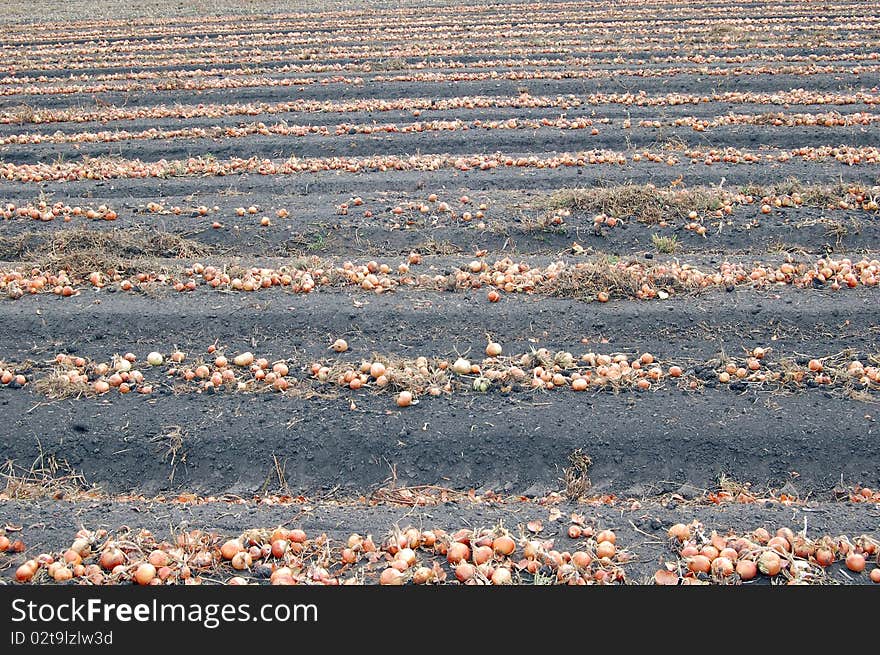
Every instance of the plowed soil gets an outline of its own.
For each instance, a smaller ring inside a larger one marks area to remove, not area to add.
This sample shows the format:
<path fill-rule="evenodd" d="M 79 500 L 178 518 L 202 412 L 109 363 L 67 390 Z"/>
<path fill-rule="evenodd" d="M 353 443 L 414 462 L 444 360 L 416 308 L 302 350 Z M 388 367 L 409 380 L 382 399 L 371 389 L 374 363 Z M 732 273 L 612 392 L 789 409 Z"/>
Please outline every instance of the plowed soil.
<path fill-rule="evenodd" d="M 868 2 L 667 3 L 649 12 L 636 3 L 547 2 L 482 6 L 416 2 L 418 9 L 294 9 L 249 2 L 247 13 L 213 2 L 196 16 L 176 13 L 174 3 L 69 3 L 40 26 L 9 10 L 0 44 L 0 211 L 0 368 L 27 378 L 0 385 L 0 458 L 8 462 L 0 520 L 21 530 L 30 553 L 64 549 L 77 529 L 186 526 L 228 534 L 285 523 L 344 540 L 350 532 L 383 534 L 391 525 L 516 526 L 547 515 L 547 502 L 616 530 L 638 556 L 626 579 L 646 583 L 669 548 L 665 531 L 672 523 L 696 521 L 721 532 L 784 527 L 820 534 L 879 535 L 877 502 L 846 502 L 880 486 L 880 337 L 879 16 Z M 377 491 L 426 486 L 463 497 L 414 509 L 401 501 L 362 502 Z M 498 362 L 485 360 L 487 341 L 498 342 L 525 372 L 525 382 L 492 381 L 484 392 L 475 387 Z M 482 278 L 494 271 L 544 271 L 560 262 L 566 272 L 595 266 L 596 278 L 546 276 L 539 285 Z M 231 361 L 243 351 L 289 369 L 280 391 Z M 369 374 L 356 390 L 337 378 L 375 360 L 410 371 L 383 387 Z M 127 352 L 144 376 L 125 393 L 95 390 Z M 618 380 L 581 357 L 589 352 L 652 362 Z M 565 480 L 573 452 L 589 456 L 588 488 L 575 499 Z M 256 283 L 256 291 L 208 283 L 205 266 Z M 706 501 L 732 484 L 751 487 L 758 502 Z M 306 290 L 276 278 L 299 270 L 313 275 L 315 287 Z M 459 356 L 482 368 L 463 375 L 449 374 Z M 585 392 L 573 392 L 572 383 L 587 368 L 595 377 Z M 644 391 L 634 383 L 651 365 L 661 368 Z M 170 503 L 188 495 L 224 499 L 204 504 Z M 59 495 L 50 477 L 77 476 Z M 535 373 L 537 349 L 548 349 L 551 361 Z M 859 581 L 837 564 L 831 581 Z M 399 392 L 413 391 L 417 404 L 398 407 Z M 695 283 L 688 272 L 719 276 L 717 282 Z M 204 386 L 225 367 L 237 377 Z M 721 381 L 728 362 L 745 373 Z M 728 266 L 741 266 L 741 278 L 721 278 Z M 86 377 L 77 383 L 57 380 L 72 370 Z M 159 367 L 145 363 L 154 350 L 164 357 Z M 338 338 L 349 344 L 342 354 L 329 349 Z M 184 377 L 202 363 L 207 376 Z"/>

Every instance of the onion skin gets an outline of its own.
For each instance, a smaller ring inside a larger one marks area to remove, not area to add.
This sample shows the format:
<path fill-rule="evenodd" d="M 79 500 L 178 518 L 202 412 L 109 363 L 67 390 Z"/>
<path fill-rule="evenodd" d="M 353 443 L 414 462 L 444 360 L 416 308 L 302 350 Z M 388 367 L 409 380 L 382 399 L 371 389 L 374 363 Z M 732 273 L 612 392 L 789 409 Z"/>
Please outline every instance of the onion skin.
<path fill-rule="evenodd" d="M 447 561 L 452 564 L 458 564 L 459 562 L 466 561 L 470 558 L 470 549 L 464 544 L 459 542 L 455 542 L 450 544 L 447 551 Z"/>
<path fill-rule="evenodd" d="M 167 566 L 170 561 L 168 554 L 161 550 L 155 550 L 150 553 L 148 559 L 149 563 L 158 568 L 162 567 Z"/>
<path fill-rule="evenodd" d="M 781 569 L 781 560 L 778 554 L 773 551 L 764 551 L 759 558 L 758 563 L 758 567 L 764 575 L 774 576 L 778 575 Z"/>
<path fill-rule="evenodd" d="M 584 551 L 576 551 L 571 556 L 571 562 L 578 570 L 584 570 L 588 568 L 592 562 L 592 558 L 588 552 Z"/>
<path fill-rule="evenodd" d="M 424 567 L 420 567 L 413 572 L 412 581 L 415 584 L 426 584 L 430 581 L 432 574 L 431 568 Z"/>
<path fill-rule="evenodd" d="M 143 586 L 150 585 L 156 576 L 157 572 L 156 568 L 151 563 L 142 563 L 136 569 L 133 576 L 136 583 Z"/>
<path fill-rule="evenodd" d="M 490 342 L 487 346 L 485 351 L 487 356 L 492 357 L 497 357 L 502 354 L 503 349 L 500 343 L 494 342 Z"/>
<path fill-rule="evenodd" d="M 516 543 L 510 536 L 504 535 L 494 540 L 493 544 L 493 548 L 496 554 L 503 556 L 511 556 L 514 552 L 516 548 Z"/>
<path fill-rule="evenodd" d="M 380 575 L 379 584 L 385 586 L 402 586 L 405 582 L 405 578 L 404 574 L 390 567 L 385 569 L 384 569 Z"/>
<path fill-rule="evenodd" d="M 38 568 L 38 563 L 34 560 L 28 560 L 17 568 L 15 573 L 15 577 L 18 582 L 27 582 L 31 580 L 35 574 Z"/>
<path fill-rule="evenodd" d="M 125 562 L 125 557 L 122 551 L 115 548 L 114 548 L 103 551 L 99 559 L 99 563 L 102 568 L 108 571 L 110 571 L 117 566 L 121 565 Z"/>
<path fill-rule="evenodd" d="M 453 364 L 452 368 L 455 373 L 459 375 L 469 375 L 471 372 L 471 363 L 467 360 L 463 358 L 458 358 Z"/>
<path fill-rule="evenodd" d="M 695 573 L 709 573 L 711 569 L 711 561 L 704 555 L 694 555 L 688 563 L 688 569 Z"/>
<path fill-rule="evenodd" d="M 654 575 L 654 584 L 662 586 L 674 586 L 679 584 L 679 577 L 677 573 L 663 569 L 659 569 Z"/>
<path fill-rule="evenodd" d="M 609 541 L 603 541 L 598 543 L 596 550 L 596 553 L 599 558 L 612 558 L 616 553 L 616 548 L 615 544 Z"/>
<path fill-rule="evenodd" d="M 473 552 L 473 560 L 475 564 L 480 565 L 491 561 L 494 555 L 492 548 L 485 546 L 477 546 Z"/>
<path fill-rule="evenodd" d="M 288 543 L 286 539 L 276 539 L 271 542 L 271 553 L 273 557 L 278 558 L 282 558 L 287 551 L 288 547 Z"/>
<path fill-rule="evenodd" d="M 491 581 L 493 585 L 508 585 L 513 583 L 511 572 L 508 568 L 500 567 L 494 571 L 491 577 Z"/>
<path fill-rule="evenodd" d="M 735 570 L 735 567 L 732 561 L 726 557 L 720 557 L 720 556 L 712 561 L 711 568 L 713 574 L 719 577 L 727 577 L 733 574 Z"/>
<path fill-rule="evenodd" d="M 232 560 L 235 555 L 243 550 L 243 547 L 241 543 L 238 539 L 231 539 L 224 543 L 221 548 L 221 554 L 224 560 Z"/>
<path fill-rule="evenodd" d="M 249 552 L 245 551 L 241 551 L 234 556 L 231 561 L 232 567 L 236 570 L 246 570 L 252 565 L 253 559 Z"/>
<path fill-rule="evenodd" d="M 472 564 L 463 561 L 457 565 L 455 569 L 455 576 L 460 582 L 464 583 L 470 580 L 474 577 L 476 570 Z"/>
<path fill-rule="evenodd" d="M 827 567 L 831 565 L 834 561 L 834 554 L 832 550 L 828 548 L 823 548 L 816 549 L 815 555 L 815 559 L 818 564 L 823 567 Z"/>
<path fill-rule="evenodd" d="M 850 553 L 845 559 L 846 566 L 849 570 L 856 573 L 860 573 L 864 571 L 866 564 L 865 557 L 860 553 Z"/>

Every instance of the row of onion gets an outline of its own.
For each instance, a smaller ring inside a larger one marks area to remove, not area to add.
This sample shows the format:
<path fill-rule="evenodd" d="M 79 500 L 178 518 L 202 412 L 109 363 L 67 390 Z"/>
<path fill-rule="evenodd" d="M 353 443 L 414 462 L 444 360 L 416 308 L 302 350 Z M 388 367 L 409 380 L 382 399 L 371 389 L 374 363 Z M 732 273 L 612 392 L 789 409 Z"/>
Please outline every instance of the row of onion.
<path fill-rule="evenodd" d="M 42 364 L 0 365 L 0 383 L 17 387 L 33 381 L 35 389 L 52 397 L 101 394 L 116 390 L 122 393 L 133 391 L 149 394 L 162 385 L 178 391 L 304 391 L 316 385 L 333 385 L 353 391 L 394 392 L 397 405 L 404 408 L 417 403 L 420 395 L 436 396 L 465 391 L 481 393 L 566 389 L 576 392 L 612 390 L 647 391 L 671 384 L 684 389 L 697 390 L 709 386 L 727 386 L 736 391 L 748 389 L 844 389 L 868 391 L 880 389 L 880 355 L 845 356 L 838 354 L 822 357 L 785 356 L 771 357 L 772 349 L 759 346 L 748 350 L 741 356 L 697 362 L 660 362 L 652 353 L 574 353 L 537 348 L 526 354 L 506 355 L 501 343 L 489 340 L 485 348 L 485 357 L 474 360 L 464 356 L 403 358 L 375 354 L 361 361 L 339 358 L 302 364 L 291 358 L 271 360 L 248 351 L 227 355 L 214 344 L 192 361 L 180 349 L 168 353 L 150 352 L 139 366 L 136 354 L 116 355 L 104 362 L 62 353 Z M 327 348 L 340 355 L 351 350 L 348 341 L 339 337 Z"/>
<path fill-rule="evenodd" d="M 255 291 L 278 287 L 296 293 L 309 293 L 320 287 L 358 287 L 365 292 L 382 293 L 401 288 L 433 290 L 490 288 L 495 292 L 584 296 L 593 293 L 603 303 L 614 296 L 643 300 L 664 299 L 677 292 L 706 290 L 739 286 L 758 288 L 786 286 L 802 289 L 820 287 L 836 291 L 846 288 L 866 287 L 875 288 L 880 284 L 880 263 L 877 259 L 821 258 L 810 264 L 789 262 L 778 265 L 757 263 L 750 265 L 726 262 L 709 271 L 676 260 L 654 265 L 634 258 L 615 261 L 556 261 L 541 267 L 505 258 L 491 262 L 479 257 L 451 273 L 415 273 L 410 267 L 421 262 L 422 256 L 413 251 L 405 262 L 395 265 L 371 261 L 365 264 L 346 262 L 340 266 L 319 262 L 311 267 L 263 267 L 217 266 L 197 263 L 176 274 L 164 271 L 122 274 L 118 271 L 93 271 L 83 279 L 64 270 L 56 271 L 17 267 L 0 270 L 0 292 L 15 300 L 27 294 L 50 293 L 66 297 L 79 294 L 84 284 L 99 289 L 109 286 L 122 291 L 144 290 L 164 286 L 183 293 L 205 287 L 226 291 Z"/>
<path fill-rule="evenodd" d="M 811 540 L 803 533 L 796 534 L 790 528 L 779 528 L 774 535 L 762 527 L 747 535 L 708 533 L 698 521 L 689 524 L 675 524 L 669 530 L 669 537 L 678 558 L 657 571 L 654 577 L 655 583 L 664 585 L 750 582 L 762 576 L 784 579 L 788 585 L 822 584 L 828 581 L 827 569 L 840 562 L 853 574 L 865 573 L 871 560 L 878 565 L 869 571 L 869 579 L 880 584 L 880 541 L 865 534 L 852 541 L 844 536 L 834 538 L 826 535 Z"/>

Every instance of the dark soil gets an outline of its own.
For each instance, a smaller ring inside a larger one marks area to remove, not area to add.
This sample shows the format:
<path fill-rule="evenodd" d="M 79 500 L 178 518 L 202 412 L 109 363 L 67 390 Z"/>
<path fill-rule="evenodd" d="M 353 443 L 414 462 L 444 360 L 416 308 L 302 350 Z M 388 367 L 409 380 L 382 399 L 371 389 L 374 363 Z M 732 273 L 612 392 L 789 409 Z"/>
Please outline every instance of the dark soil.
<path fill-rule="evenodd" d="M 82 254 L 59 249 L 59 238 L 76 229 L 109 234 L 103 249 L 88 255 L 136 271 L 177 269 L 192 263 L 293 264 L 311 256 L 334 263 L 375 260 L 396 267 L 412 250 L 422 254 L 421 271 L 449 274 L 484 250 L 488 262 L 504 257 L 534 265 L 596 257 L 714 268 L 725 262 L 813 262 L 822 256 L 880 257 L 880 213 L 812 205 L 760 213 L 760 202 L 738 207 L 722 220 L 700 216 L 709 231 L 701 238 L 677 218 L 663 228 L 633 213 L 612 229 L 593 229 L 593 212 L 574 210 L 561 226 L 538 224 L 558 190 L 651 183 L 661 188 L 770 186 L 796 180 L 803 185 L 880 185 L 877 165 L 793 159 L 746 164 L 665 164 L 631 160 L 635 152 L 729 147 L 769 154 L 820 146 L 880 147 L 880 123 L 855 127 L 719 126 L 701 133 L 672 124 L 679 118 L 768 113 L 876 113 L 880 75 L 870 59 L 853 72 L 846 39 L 871 38 L 875 17 L 866 8 L 828 5 L 831 24 L 865 15 L 865 26 L 832 29 L 809 49 L 793 41 L 781 51 L 705 38 L 637 56 L 684 54 L 679 64 L 628 64 L 612 36 L 638 27 L 606 15 L 601 30 L 584 29 L 576 56 L 592 58 L 576 68 L 614 71 L 597 79 L 504 79 L 436 82 L 377 79 L 397 74 L 479 72 L 483 54 L 343 57 L 318 43 L 309 57 L 296 48 L 260 48 L 282 54 L 259 74 L 274 78 L 314 76 L 317 84 L 194 91 L 33 93 L 9 81 L 0 110 L 168 106 L 322 100 L 573 95 L 583 103 L 571 108 L 424 110 L 416 118 L 411 111 L 297 112 L 211 118 L 0 124 L 0 136 L 245 125 L 255 122 L 327 126 L 420 121 L 592 118 L 600 132 L 552 128 L 292 137 L 268 136 L 0 146 L 3 163 L 66 162 L 105 155 L 152 162 L 199 156 L 265 158 L 494 153 L 534 156 L 599 149 L 624 151 L 628 164 L 575 167 L 210 176 L 30 183 L 0 180 L 0 205 L 46 201 L 91 207 L 107 204 L 118 212 L 118 221 L 0 219 L 0 268 L 28 267 Z M 642 499 L 641 510 L 589 506 L 593 521 L 615 529 L 638 556 L 628 578 L 645 582 L 669 549 L 664 532 L 672 522 L 698 519 L 717 530 L 790 527 L 816 533 L 877 534 L 878 507 L 834 502 L 833 489 L 880 485 L 877 391 L 725 387 L 710 383 L 692 392 L 666 381 L 646 393 L 458 392 L 399 410 L 389 393 L 325 389 L 315 398 L 265 393 L 180 393 L 163 381 L 153 394 L 52 400 L 33 387 L 0 386 L 0 459 L 24 467 L 55 456 L 109 494 L 293 495 L 322 500 L 305 507 L 100 501 L 3 501 L 0 521 L 20 526 L 34 553 L 83 526 L 203 527 L 229 533 L 288 522 L 338 537 L 412 523 L 450 527 L 524 523 L 548 512 L 533 501 L 493 505 L 450 504 L 420 509 L 360 505 L 351 500 L 392 482 L 536 498 L 561 489 L 569 455 L 578 449 L 592 458 L 590 493 Z M 736 288 L 650 301 L 614 298 L 608 304 L 544 295 L 506 294 L 495 304 L 482 291 L 399 291 L 376 295 L 349 288 L 321 288 L 306 296 L 273 289 L 248 294 L 211 291 L 134 293 L 87 290 L 69 299 L 43 294 L 0 301 L 0 362 L 46 362 L 60 352 L 107 361 L 115 353 L 182 350 L 205 358 L 207 346 L 291 361 L 291 375 L 304 379 L 312 362 L 329 357 L 328 344 L 343 336 L 352 348 L 342 358 L 482 355 L 488 334 L 512 354 L 532 349 L 640 353 L 693 366 L 724 354 L 741 356 L 758 345 L 797 361 L 843 353 L 864 358 L 880 353 L 878 288 L 852 289 Z M 709 102 L 646 106 L 589 103 L 591 93 L 698 94 L 734 92 L 779 93 L 801 88 L 818 94 L 863 92 L 875 101 L 856 104 Z M 95 38 L 8 31 L 0 39 L 12 58 L 10 75 L 46 75 L 36 86 L 92 83 L 46 67 L 41 43 L 59 44 L 57 58 Z M 136 20 L 101 36 L 131 55 L 121 36 L 168 45 L 168 54 L 191 57 L 184 64 L 113 66 L 95 55 L 87 75 L 210 68 L 182 46 L 214 29 L 189 18 L 195 35 L 172 42 Z M 748 60 L 710 65 L 723 71 L 784 64 L 771 56 L 818 54 L 846 72 L 711 75 L 686 57 L 690 50 Z M 708 505 L 668 500 L 674 492 L 689 499 L 717 489 L 723 478 L 819 502 L 811 505 Z M 340 32 L 324 17 L 283 19 L 337 34 L 342 49 L 376 45 L 359 22 Z M 338 72 L 296 73 L 275 70 L 286 64 L 370 64 L 377 70 L 349 73 L 364 84 L 332 80 Z M 559 30 L 550 8 L 528 18 L 498 9 L 499 29 L 526 29 L 535 20 Z M 435 192 L 457 215 L 410 211 L 401 219 L 391 209 L 426 201 Z M 248 17 L 226 27 L 241 35 L 276 32 L 273 18 Z M 567 55 L 519 38 L 529 57 Z M 670 22 L 670 30 L 705 17 L 691 6 Z M 181 258 L 162 238 L 171 234 L 199 256 Z M 633 70 L 676 67 L 686 71 L 666 76 L 637 76 Z M 791 9 L 801 26 L 781 32 L 793 39 L 815 19 Z M 454 24 L 454 10 L 446 5 L 427 24 Z M 150 202 L 182 207 L 181 215 L 147 212 Z M 79 1 L 54 17 L 77 16 L 96 3 Z M 654 237 L 676 237 L 674 252 L 659 252 Z M 382 14 L 372 27 L 394 31 L 395 14 Z M 483 220 L 460 220 L 481 203 L 488 204 Z M 110 4 L 105 10 L 121 16 L 148 12 Z M 748 13 L 761 16 L 770 4 L 748 3 Z M 226 3 L 200 12 L 245 11 Z M 253 205 L 259 214 L 238 217 L 235 208 Z M 663 121 L 663 128 L 637 127 L 642 119 Z M 197 206 L 219 207 L 206 216 L 194 215 Z M 498 68 L 502 72 L 535 70 L 525 65 Z M 339 210 L 358 195 L 365 204 Z M 835 568 L 834 581 L 852 581 Z"/>

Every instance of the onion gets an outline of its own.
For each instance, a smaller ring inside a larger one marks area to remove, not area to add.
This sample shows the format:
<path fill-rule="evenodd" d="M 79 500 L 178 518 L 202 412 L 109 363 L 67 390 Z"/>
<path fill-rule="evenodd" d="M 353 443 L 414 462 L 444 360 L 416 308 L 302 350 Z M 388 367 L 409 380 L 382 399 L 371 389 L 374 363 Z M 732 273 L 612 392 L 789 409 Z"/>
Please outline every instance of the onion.
<path fill-rule="evenodd" d="M 834 552 L 829 548 L 818 548 L 816 551 L 816 563 L 820 566 L 831 566 L 834 562 Z"/>
<path fill-rule="evenodd" d="M 588 552 L 584 551 L 577 551 L 571 555 L 571 560 L 572 564 L 577 568 L 581 570 L 588 568 L 592 562 L 592 558 Z"/>
<path fill-rule="evenodd" d="M 31 580 L 38 568 L 38 563 L 34 560 L 28 560 L 18 567 L 15 574 L 16 580 L 20 582 L 27 582 Z"/>
<path fill-rule="evenodd" d="M 394 556 L 405 563 L 407 567 L 412 567 L 416 562 L 416 554 L 414 550 L 410 548 L 403 548 Z"/>
<path fill-rule="evenodd" d="M 413 527 L 409 527 L 404 533 L 401 539 L 402 546 L 417 549 L 421 543 L 421 534 L 419 530 Z"/>
<path fill-rule="evenodd" d="M 427 567 L 420 567 L 415 570 L 412 576 L 412 582 L 415 584 L 426 584 L 431 578 L 432 574 L 432 570 Z"/>
<path fill-rule="evenodd" d="M 672 525 L 668 532 L 669 537 L 676 539 L 680 542 L 683 542 L 690 538 L 690 529 L 687 525 L 680 523 Z"/>
<path fill-rule="evenodd" d="M 491 577 L 491 581 L 493 585 L 503 585 L 512 584 L 512 578 L 510 570 L 505 567 L 500 567 L 495 570 Z"/>
<path fill-rule="evenodd" d="M 399 407 L 408 407 L 414 403 L 413 396 L 411 392 L 406 390 L 401 392 L 397 397 L 396 402 Z"/>
<path fill-rule="evenodd" d="M 743 581 L 751 580 L 755 578 L 757 574 L 757 565 L 752 560 L 739 560 L 736 565 L 736 572 Z"/>
<path fill-rule="evenodd" d="M 654 581 L 656 585 L 671 586 L 678 585 L 679 577 L 675 572 L 664 569 L 660 569 L 654 573 Z"/>
<path fill-rule="evenodd" d="M 253 364 L 254 360 L 254 355 L 250 352 L 244 352 L 234 357 L 233 361 L 234 365 L 241 367 L 247 367 Z"/>
<path fill-rule="evenodd" d="M 711 562 L 708 557 L 701 555 L 696 555 L 688 560 L 688 569 L 693 572 L 698 573 L 709 573 L 711 566 Z"/>
<path fill-rule="evenodd" d="M 474 566 L 466 562 L 460 562 L 455 569 L 455 577 L 461 582 L 466 582 L 474 577 L 476 570 Z"/>
<path fill-rule="evenodd" d="M 389 586 L 399 586 L 404 584 L 405 580 L 405 575 L 401 572 L 391 567 L 384 569 L 380 575 L 380 585 Z"/>
<path fill-rule="evenodd" d="M 729 547 L 725 547 L 720 551 L 719 556 L 724 557 L 734 562 L 738 560 L 740 554 L 734 549 Z"/>
<path fill-rule="evenodd" d="M 338 353 L 342 353 L 347 351 L 349 347 L 346 341 L 340 338 L 333 343 L 331 347 L 334 351 Z"/>
<path fill-rule="evenodd" d="M 755 540 L 760 544 L 767 544 L 770 538 L 769 532 L 764 528 L 758 528 L 753 532 L 753 536 Z"/>
<path fill-rule="evenodd" d="M 503 350 L 501 344 L 494 342 L 490 342 L 486 348 L 486 354 L 490 357 L 495 357 L 500 356 Z"/>
<path fill-rule="evenodd" d="M 134 575 L 134 580 L 140 585 L 149 585 L 156 576 L 156 567 L 149 563 L 142 563 L 136 568 Z"/>
<path fill-rule="evenodd" d="M 457 564 L 462 561 L 466 561 L 470 555 L 470 550 L 468 546 L 459 542 L 454 542 L 449 545 L 447 552 L 447 561 L 452 564 Z"/>
<path fill-rule="evenodd" d="M 864 555 L 854 552 L 847 555 L 845 562 L 848 569 L 853 572 L 860 573 L 865 569 L 866 564 Z"/>
<path fill-rule="evenodd" d="M 155 351 L 148 354 L 147 359 L 147 363 L 152 366 L 159 366 L 163 363 L 164 359 L 161 353 Z"/>
<path fill-rule="evenodd" d="M 493 549 L 487 546 L 479 546 L 474 549 L 473 558 L 474 563 L 478 565 L 484 564 L 492 560 L 493 554 Z"/>
<path fill-rule="evenodd" d="M 715 547 L 719 552 L 719 553 L 728 547 L 728 539 L 718 534 L 717 532 L 713 531 L 711 535 L 710 541 L 711 545 Z"/>
<path fill-rule="evenodd" d="M 497 538 L 493 541 L 493 548 L 496 553 L 503 556 L 508 556 L 512 555 L 516 547 L 515 541 L 509 536 L 505 535 Z"/>
<path fill-rule="evenodd" d="M 780 557 L 776 552 L 769 550 L 762 553 L 758 560 L 758 567 L 761 571 L 763 573 L 770 576 L 775 576 L 780 572 L 782 563 Z"/>
<path fill-rule="evenodd" d="M 433 548 L 435 544 L 437 539 L 436 534 L 432 531 L 428 530 L 421 533 L 420 537 L 421 545 L 427 548 Z"/>
<path fill-rule="evenodd" d="M 86 556 L 90 553 L 91 549 L 89 540 L 82 536 L 81 536 L 76 539 L 73 542 L 70 549 L 81 555 Z"/>
<path fill-rule="evenodd" d="M 709 544 L 707 544 L 700 549 L 700 554 L 706 556 L 710 561 L 716 559 L 719 555 L 719 550 L 715 547 Z"/>
<path fill-rule="evenodd" d="M 712 572 L 717 576 L 722 577 L 726 577 L 732 575 L 735 569 L 732 561 L 728 558 L 719 556 L 712 561 L 711 568 Z"/>
<path fill-rule="evenodd" d="M 577 378 L 572 381 L 571 386 L 572 391 L 585 391 L 589 385 L 588 381 L 584 378 Z"/>
<path fill-rule="evenodd" d="M 160 568 L 168 565 L 170 559 L 167 553 L 161 550 L 156 549 L 151 552 L 148 558 L 149 563 L 153 564 L 155 567 Z"/>
<path fill-rule="evenodd" d="M 700 550 L 691 542 L 683 547 L 680 554 L 684 558 L 692 557 L 698 554 L 700 554 Z"/>
<path fill-rule="evenodd" d="M 609 541 L 603 541 L 598 543 L 596 550 L 596 553 L 599 558 L 612 558 L 616 553 L 616 548 L 615 544 Z"/>
<path fill-rule="evenodd" d="M 271 553 L 273 557 L 278 558 L 283 557 L 286 552 L 288 547 L 288 543 L 286 539 L 276 539 L 271 542 Z"/>
<path fill-rule="evenodd" d="M 460 357 L 453 363 L 452 368 L 454 372 L 460 375 L 467 375 L 471 373 L 471 365 L 470 361 L 464 358 Z"/>
<path fill-rule="evenodd" d="M 243 547 L 241 543 L 238 539 L 230 539 L 221 546 L 221 555 L 226 560 L 232 560 L 235 555 L 242 551 Z"/>
<path fill-rule="evenodd" d="M 240 551 L 234 555 L 231 561 L 232 567 L 237 570 L 243 570 L 247 569 L 252 565 L 253 559 L 250 553 L 246 551 Z"/>
<path fill-rule="evenodd" d="M 528 559 L 535 559 L 541 551 L 541 546 L 540 542 L 531 540 L 524 543 L 523 548 L 523 552 L 524 556 Z"/>
<path fill-rule="evenodd" d="M 297 584 L 293 578 L 292 571 L 289 567 L 281 567 L 272 572 L 270 579 L 270 584 L 275 585 L 292 585 Z"/>

